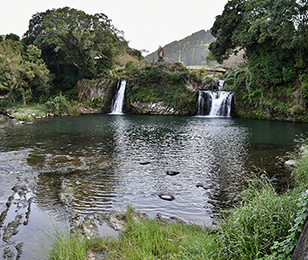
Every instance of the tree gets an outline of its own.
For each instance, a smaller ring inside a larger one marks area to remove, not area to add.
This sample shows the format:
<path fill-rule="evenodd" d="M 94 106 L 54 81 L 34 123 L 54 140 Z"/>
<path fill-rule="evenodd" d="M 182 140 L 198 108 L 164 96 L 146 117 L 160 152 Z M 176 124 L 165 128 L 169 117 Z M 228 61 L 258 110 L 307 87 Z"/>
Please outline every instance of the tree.
<path fill-rule="evenodd" d="M 64 65 L 67 67 L 70 66 L 76 70 L 79 78 L 92 78 L 101 73 L 106 74 L 112 68 L 115 58 L 124 48 L 127 44 L 121 35 L 121 32 L 116 29 L 106 15 L 102 14 L 89 15 L 82 11 L 67 7 L 54 10 L 49 10 L 45 12 L 34 15 L 30 22 L 29 29 L 24 36 L 26 42 L 34 42 L 41 49 L 45 52 L 46 58 L 49 59 L 48 64 L 57 66 L 51 68 L 59 68 Z"/>
<path fill-rule="evenodd" d="M 222 14 L 217 17 L 211 30 L 212 34 L 216 37 L 216 41 L 210 45 L 210 49 L 215 59 L 221 62 L 240 49 L 244 49 L 248 62 L 248 66 L 251 73 L 263 73 L 264 77 L 270 82 L 276 84 L 292 81 L 299 74 L 307 68 L 308 50 L 307 39 L 308 41 L 308 12 L 307 14 L 308 5 L 307 0 L 231 0 L 226 5 Z"/>
<path fill-rule="evenodd" d="M 18 88 L 21 92 L 23 97 L 24 105 L 26 105 L 26 100 L 30 98 L 31 89 L 29 88 L 29 84 L 33 79 L 38 78 L 45 82 L 49 81 L 49 72 L 44 63 L 40 63 L 39 59 L 35 60 L 29 57 L 29 59 L 24 61 L 19 48 L 14 48 L 16 45 L 10 40 L 5 40 L 0 43 L 0 82 L 3 89 L 8 89 L 12 102 L 15 102 L 15 97 L 14 93 Z M 29 54 L 25 54 L 25 57 L 29 56 Z"/>
<path fill-rule="evenodd" d="M 23 65 L 22 58 L 21 54 L 13 51 L 12 44 L 10 40 L 5 40 L 0 43 L 0 69 L 1 81 L 2 85 L 6 87 L 9 91 L 12 101 L 15 102 L 14 93 L 18 86 L 21 86 L 25 84 L 25 79 L 27 76 L 32 77 L 31 74 L 27 75 L 27 71 Z"/>

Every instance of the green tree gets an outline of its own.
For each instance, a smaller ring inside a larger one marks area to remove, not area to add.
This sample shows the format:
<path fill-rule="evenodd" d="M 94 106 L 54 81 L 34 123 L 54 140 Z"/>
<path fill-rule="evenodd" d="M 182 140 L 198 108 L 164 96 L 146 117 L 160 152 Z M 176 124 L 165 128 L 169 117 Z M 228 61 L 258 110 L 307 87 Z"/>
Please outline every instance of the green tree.
<path fill-rule="evenodd" d="M 26 42 L 33 42 L 37 45 L 52 59 L 56 59 L 57 68 L 65 63 L 74 68 L 77 72 L 79 78 L 92 78 L 99 74 L 105 74 L 113 67 L 115 58 L 124 48 L 127 44 L 120 32 L 111 24 L 111 20 L 104 14 L 89 15 L 82 11 L 67 7 L 58 9 L 45 11 L 47 12 L 34 15 L 30 21 L 29 30 L 25 33 Z M 37 21 L 38 25 L 34 25 Z"/>
<path fill-rule="evenodd" d="M 240 49 L 245 50 L 249 68 L 251 73 L 262 73 L 269 82 L 276 84 L 292 81 L 307 68 L 308 48 L 308 27 L 307 23 L 308 19 L 308 5 L 307 0 L 273 0 L 269 1 L 265 0 L 231 0 L 226 5 L 222 14 L 217 17 L 211 31 L 217 40 L 210 45 L 210 49 L 215 59 L 221 62 Z"/>
<path fill-rule="evenodd" d="M 14 92 L 19 86 L 21 87 L 26 84 L 25 79 L 28 77 L 32 77 L 31 73 L 28 74 L 27 70 L 23 65 L 22 57 L 20 53 L 13 50 L 11 40 L 5 40 L 0 43 L 0 69 L 1 81 L 2 85 L 6 87 L 9 91 L 12 102 L 15 102 Z"/>
<path fill-rule="evenodd" d="M 1 86 L 9 91 L 10 96 L 12 102 L 15 102 L 15 97 L 14 92 L 18 89 L 21 91 L 23 99 L 24 105 L 26 105 L 26 101 L 31 98 L 31 90 L 28 84 L 35 79 L 39 79 L 43 82 L 48 82 L 49 78 L 49 72 L 45 64 L 41 63 L 40 59 L 33 60 L 24 60 L 19 49 L 20 48 L 14 48 L 16 45 L 10 40 L 5 40 L 0 43 L 0 76 Z"/>

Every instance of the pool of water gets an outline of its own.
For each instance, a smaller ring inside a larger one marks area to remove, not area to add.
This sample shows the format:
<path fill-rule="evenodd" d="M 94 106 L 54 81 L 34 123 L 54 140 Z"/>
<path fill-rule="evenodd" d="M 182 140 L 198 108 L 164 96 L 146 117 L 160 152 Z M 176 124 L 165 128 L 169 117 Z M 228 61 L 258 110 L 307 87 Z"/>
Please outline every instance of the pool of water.
<path fill-rule="evenodd" d="M 65 209 L 60 196 L 63 189 L 70 192 L 69 207 L 83 216 L 90 213 L 105 214 L 115 211 L 125 211 L 128 205 L 154 218 L 158 214 L 167 217 L 175 217 L 190 223 L 210 226 L 220 210 L 230 206 L 237 199 L 246 179 L 251 175 L 251 171 L 256 167 L 266 170 L 269 176 L 285 180 L 280 183 L 288 183 L 290 173 L 279 164 L 279 159 L 294 149 L 295 144 L 294 139 L 308 130 L 308 124 L 301 124 L 225 118 L 187 117 L 176 116 L 90 115 L 92 116 L 67 117 L 39 120 L 30 125 L 15 125 L 11 123 L 1 125 L 0 156 L 0 170 L 7 176 L 10 172 L 21 175 L 33 176 L 36 184 L 30 194 L 32 207 L 29 217 L 28 231 L 34 222 L 39 226 L 47 220 L 39 216 L 46 215 L 50 219 L 50 223 L 65 222 Z M 163 200 L 158 195 L 162 193 L 173 195 L 175 199 L 171 201 Z M 4 211 L 8 196 L 3 195 L 0 206 Z M 174 176 L 166 175 L 167 171 L 175 171 L 180 173 Z"/>

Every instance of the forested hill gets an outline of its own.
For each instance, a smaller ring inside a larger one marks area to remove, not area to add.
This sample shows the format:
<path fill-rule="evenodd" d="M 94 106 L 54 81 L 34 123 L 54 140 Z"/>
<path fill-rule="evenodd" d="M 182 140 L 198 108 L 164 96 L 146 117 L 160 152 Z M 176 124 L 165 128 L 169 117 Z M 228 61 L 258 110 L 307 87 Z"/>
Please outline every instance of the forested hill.
<path fill-rule="evenodd" d="M 173 42 L 164 46 L 163 46 L 165 54 L 165 58 L 168 62 L 172 63 L 180 60 L 183 64 L 187 66 L 194 65 L 206 65 L 206 58 L 209 52 L 208 48 L 210 43 L 214 41 L 215 39 L 209 31 L 201 30 L 181 40 Z M 157 58 L 158 60 L 157 52 L 153 52 L 146 56 L 145 58 L 148 62 L 152 62 L 154 57 L 156 62 Z"/>

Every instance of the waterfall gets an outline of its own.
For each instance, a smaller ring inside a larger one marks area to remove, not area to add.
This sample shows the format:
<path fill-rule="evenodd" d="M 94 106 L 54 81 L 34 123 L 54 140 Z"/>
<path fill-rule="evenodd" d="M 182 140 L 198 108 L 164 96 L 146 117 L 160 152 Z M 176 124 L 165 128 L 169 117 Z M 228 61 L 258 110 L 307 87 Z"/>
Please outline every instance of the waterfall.
<path fill-rule="evenodd" d="M 224 85 L 224 80 L 219 80 L 219 84 L 218 89 L 220 91 L 223 89 Z"/>
<path fill-rule="evenodd" d="M 112 107 L 110 115 L 111 114 L 118 115 L 123 114 L 123 110 L 122 112 L 123 107 L 125 92 L 126 84 L 126 80 L 121 80 L 120 83 L 121 81 L 120 87 L 117 93 L 114 98 Z"/>
<path fill-rule="evenodd" d="M 231 105 L 233 96 L 233 92 L 223 91 L 199 91 L 198 104 L 198 115 L 213 117 L 230 117 L 231 115 Z"/>

